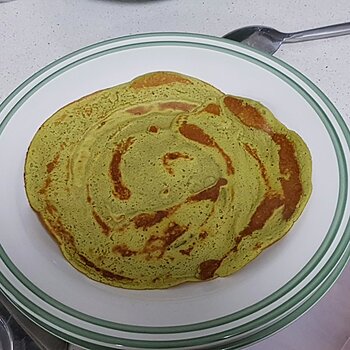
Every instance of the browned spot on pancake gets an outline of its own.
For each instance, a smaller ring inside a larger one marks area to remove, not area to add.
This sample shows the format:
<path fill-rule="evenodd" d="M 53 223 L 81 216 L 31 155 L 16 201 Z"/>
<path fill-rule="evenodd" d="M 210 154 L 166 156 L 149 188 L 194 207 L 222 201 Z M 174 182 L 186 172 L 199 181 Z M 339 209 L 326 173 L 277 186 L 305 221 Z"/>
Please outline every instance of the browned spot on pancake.
<path fill-rule="evenodd" d="M 214 147 L 218 146 L 217 145 L 217 144 L 213 138 L 212 138 L 207 134 L 198 126 L 193 124 L 189 124 L 185 122 L 180 127 L 180 133 L 185 137 L 191 140 L 207 146 Z"/>
<path fill-rule="evenodd" d="M 86 187 L 87 193 L 87 201 L 90 205 L 92 203 L 92 199 L 91 197 L 89 185 L 87 183 Z"/>
<path fill-rule="evenodd" d="M 52 204 L 48 201 L 46 201 L 46 210 L 52 215 L 56 214 L 57 212 L 57 208 Z"/>
<path fill-rule="evenodd" d="M 224 103 L 233 114 L 239 118 L 242 123 L 249 127 L 254 127 L 252 128 L 260 129 L 270 134 L 271 129 L 263 116 L 259 113 L 257 109 L 249 105 L 240 99 L 236 98 L 232 96 L 228 96 L 224 98 Z"/>
<path fill-rule="evenodd" d="M 148 128 L 149 132 L 156 133 L 158 132 L 159 128 L 156 126 L 153 125 Z"/>
<path fill-rule="evenodd" d="M 277 194 L 270 194 L 265 197 L 259 205 L 252 216 L 248 225 L 244 230 L 239 233 L 235 240 L 236 246 L 232 249 L 237 252 L 237 247 L 243 238 L 250 235 L 255 231 L 263 228 L 266 222 L 272 215 L 277 208 L 281 207 L 284 203 L 283 199 Z"/>
<path fill-rule="evenodd" d="M 55 221 L 53 220 L 48 220 L 50 226 L 55 236 L 60 238 L 62 240 L 60 241 L 65 241 L 74 244 L 74 239 L 70 232 L 66 229 L 60 219 L 56 219 Z"/>
<path fill-rule="evenodd" d="M 172 243 L 179 237 L 184 233 L 187 231 L 188 227 L 186 226 L 180 226 L 179 224 L 175 223 L 171 223 L 168 227 L 163 238 L 164 241 L 166 246 L 168 246 Z"/>
<path fill-rule="evenodd" d="M 258 155 L 257 150 L 252 147 L 248 144 L 244 144 L 244 147 L 247 152 L 257 161 L 260 171 L 262 177 L 264 181 L 267 188 L 270 189 L 272 189 L 271 188 L 267 174 L 266 168 Z"/>
<path fill-rule="evenodd" d="M 136 227 L 138 228 L 142 227 L 144 231 L 145 230 L 149 227 L 150 227 L 158 223 L 168 216 L 170 210 L 164 210 L 160 211 L 157 211 L 153 213 L 143 213 L 136 216 L 133 220 Z"/>
<path fill-rule="evenodd" d="M 92 213 L 95 220 L 102 229 L 102 232 L 106 235 L 108 236 L 111 232 L 111 229 L 103 220 L 94 209 L 92 212 Z"/>
<path fill-rule="evenodd" d="M 43 186 L 39 191 L 39 194 L 46 194 L 46 192 L 51 183 L 52 182 L 51 177 L 47 177 Z"/>
<path fill-rule="evenodd" d="M 138 252 L 129 249 L 126 244 L 121 244 L 123 245 L 117 245 L 113 247 L 112 251 L 115 253 L 117 253 L 124 257 L 129 257 L 134 255 Z"/>
<path fill-rule="evenodd" d="M 152 253 L 156 253 L 155 256 L 158 257 L 162 257 L 167 247 L 173 243 L 173 242 L 187 231 L 188 227 L 186 226 L 181 226 L 176 223 L 170 223 L 168 227 L 162 236 L 158 236 L 152 235 L 147 241 L 141 253 L 146 253 L 151 258 Z"/>
<path fill-rule="evenodd" d="M 138 106 L 137 107 L 131 108 L 125 111 L 134 115 L 143 115 L 151 111 L 152 107 Z"/>
<path fill-rule="evenodd" d="M 303 192 L 302 185 L 300 179 L 300 171 L 293 144 L 289 141 L 285 135 L 275 133 L 272 136 L 273 141 L 280 146 L 279 153 L 279 166 L 280 172 L 284 176 L 280 179 L 284 195 L 284 205 L 283 216 L 286 221 L 291 217 L 295 210 L 299 202 Z"/>
<path fill-rule="evenodd" d="M 204 111 L 205 111 L 218 116 L 219 115 L 221 114 L 220 106 L 216 104 L 212 103 L 208 104 L 204 109 Z"/>
<path fill-rule="evenodd" d="M 199 238 L 201 239 L 205 239 L 208 235 L 209 234 L 205 231 L 203 231 L 199 234 Z"/>
<path fill-rule="evenodd" d="M 168 173 L 172 175 L 174 174 L 174 171 L 169 163 L 180 158 L 189 160 L 193 159 L 188 155 L 184 153 L 178 152 L 169 152 L 171 153 L 166 153 L 162 158 L 163 164 Z"/>
<path fill-rule="evenodd" d="M 295 154 L 295 150 L 292 142 L 285 135 L 277 133 L 273 133 L 264 117 L 253 107 L 246 104 L 242 101 L 231 96 L 228 96 L 223 100 L 226 105 L 245 125 L 259 129 L 264 131 L 271 136 L 272 140 L 280 147 L 279 152 L 279 168 L 282 175 L 281 181 L 284 197 L 284 204 L 283 217 L 286 221 L 293 215 L 302 195 L 303 190 L 300 178 L 300 168 Z"/>
<path fill-rule="evenodd" d="M 218 199 L 220 192 L 221 187 L 226 185 L 227 184 L 227 180 L 223 178 L 219 178 L 216 184 L 211 187 L 200 192 L 190 197 L 189 197 L 187 201 L 195 201 L 210 200 L 214 202 Z"/>
<path fill-rule="evenodd" d="M 125 154 L 134 141 L 130 136 L 126 141 L 121 143 L 117 146 L 112 158 L 110 165 L 110 174 L 113 182 L 114 188 L 113 194 L 121 200 L 126 200 L 130 198 L 131 194 L 130 190 L 123 184 L 121 171 L 120 168 L 121 163 L 123 154 Z"/>
<path fill-rule="evenodd" d="M 163 158 L 165 163 L 166 163 L 171 160 L 180 159 L 178 158 L 188 159 L 192 159 L 186 154 L 185 154 L 178 152 L 173 152 L 171 153 L 167 153 Z"/>
<path fill-rule="evenodd" d="M 214 276 L 215 272 L 219 267 L 221 263 L 222 260 L 217 260 L 211 259 L 201 263 L 199 266 L 199 278 L 202 280 L 206 280 L 211 278 Z"/>
<path fill-rule="evenodd" d="M 190 248 L 180 250 L 180 253 L 184 255 L 188 255 L 189 256 L 194 247 L 188 247 Z"/>
<path fill-rule="evenodd" d="M 227 167 L 227 171 L 228 175 L 232 175 L 234 173 L 234 169 L 230 158 L 224 151 L 216 142 L 214 139 L 207 134 L 198 126 L 193 124 L 183 123 L 180 127 L 179 132 L 185 137 L 191 140 L 210 147 L 216 148 L 223 157 L 226 163 Z"/>
<path fill-rule="evenodd" d="M 102 269 L 98 267 L 84 256 L 80 254 L 78 254 L 83 263 L 87 266 L 94 269 L 96 272 L 100 273 L 103 277 L 114 280 L 125 280 L 132 281 L 133 279 L 113 273 L 109 271 Z"/>
<path fill-rule="evenodd" d="M 262 245 L 262 243 L 256 243 L 253 249 L 256 250 L 257 250 L 261 249 Z"/>
<path fill-rule="evenodd" d="M 172 101 L 174 102 L 166 102 L 160 103 L 158 104 L 160 111 L 168 109 L 175 110 L 186 111 L 186 112 L 190 111 L 196 107 L 196 105 L 183 102 L 178 102 Z"/>
<path fill-rule="evenodd" d="M 179 82 L 177 83 L 188 84 L 192 84 L 190 80 L 187 79 L 176 74 L 165 72 L 157 72 L 159 73 L 148 74 L 150 75 L 143 76 L 134 80 L 130 85 L 131 88 L 138 89 L 150 87 L 154 87 Z"/>

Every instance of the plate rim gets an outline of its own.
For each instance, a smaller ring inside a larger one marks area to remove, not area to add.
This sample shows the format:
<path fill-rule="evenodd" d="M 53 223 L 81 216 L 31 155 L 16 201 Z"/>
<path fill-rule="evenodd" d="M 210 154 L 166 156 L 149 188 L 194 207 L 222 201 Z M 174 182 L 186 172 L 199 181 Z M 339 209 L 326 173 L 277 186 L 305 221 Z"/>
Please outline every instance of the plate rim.
<path fill-rule="evenodd" d="M 290 72 L 297 76 L 313 90 L 321 99 L 328 107 L 335 118 L 342 131 L 347 142 L 349 148 L 349 131 L 341 116 L 326 96 L 312 83 L 306 77 L 296 70 L 284 62 L 278 59 L 265 54 L 262 54 L 258 51 L 249 49 L 245 46 L 230 42 L 231 49 L 226 48 L 221 46 L 215 46 L 214 43 L 223 42 L 227 43 L 228 40 L 205 35 L 192 34 L 176 33 L 152 33 L 150 34 L 144 34 L 128 36 L 120 38 L 112 39 L 105 41 L 93 44 L 89 46 L 85 47 L 67 55 L 43 68 L 39 71 L 30 77 L 9 95 L 3 102 L 0 106 L 0 112 L 5 108 L 7 104 L 11 102 L 22 89 L 45 72 L 63 62 L 81 53 L 89 51 L 90 49 L 106 45 L 137 38 L 151 38 L 163 36 L 163 37 L 172 36 L 181 37 L 185 37 L 188 39 L 202 38 L 209 39 L 214 42 L 212 46 L 217 49 L 225 50 L 228 54 L 228 50 L 232 54 L 233 51 L 237 56 L 237 54 L 242 54 L 242 52 L 235 52 L 234 47 L 243 48 L 249 52 L 250 51 L 257 53 L 259 56 L 263 56 L 269 60 L 275 61 L 278 65 L 284 67 Z M 186 330 L 191 331 L 195 329 L 187 330 L 191 325 L 178 326 L 156 327 L 148 327 L 143 326 L 127 325 L 121 324 L 124 329 L 120 328 L 119 324 L 117 329 L 125 330 L 131 332 L 138 332 L 139 329 L 143 333 L 149 333 L 153 334 L 155 332 L 148 332 L 147 329 L 153 329 L 161 328 L 161 333 L 169 333 L 169 331 L 172 333 L 185 332 L 178 327 L 186 327 Z M 12 110 L 7 114 L 5 118 L 0 125 L 0 135 L 5 128 L 7 123 L 11 118 L 7 118 Z M 248 55 L 245 55 L 258 62 L 264 67 L 268 66 L 268 63 L 259 61 L 255 58 Z M 191 46 L 196 42 L 183 41 L 185 42 L 180 42 L 181 45 L 185 43 Z M 20 101 L 32 91 L 36 87 L 33 87 L 26 93 L 24 97 L 21 97 Z M 309 261 L 297 275 L 292 278 L 293 279 L 297 276 L 303 271 L 305 267 L 309 266 Z M 346 183 L 346 187 L 348 185 L 347 172 L 345 166 L 346 181 L 343 179 Z M 200 324 L 207 324 L 212 322 L 213 320 L 197 323 Z M 220 319 L 226 319 L 233 314 L 220 317 Z M 211 46 L 204 43 L 200 43 L 202 47 L 206 47 Z M 345 209 L 346 199 L 343 199 L 343 205 L 344 203 L 343 213 Z M 68 66 L 65 66 L 59 70 L 65 71 Z M 296 84 L 290 77 L 284 76 L 289 80 Z M 86 315 L 90 321 L 94 317 L 87 315 Z M 317 251 L 314 256 L 319 252 L 319 250 L 323 245 L 324 241 Z M 225 324 L 233 321 L 232 320 L 225 322 L 219 323 L 221 324 Z M 166 44 L 174 44 L 176 41 L 171 41 Z M 133 329 L 125 329 L 124 326 L 129 326 Z M 49 78 L 47 77 L 38 83 L 38 85 L 42 82 Z M 276 291 L 268 297 L 275 295 L 279 291 Z M 340 150 L 343 151 L 340 141 L 338 140 L 340 146 Z M 288 285 L 291 280 L 284 285 L 281 289 Z M 216 324 L 209 327 L 210 328 L 218 326 L 219 324 Z M 145 43 L 137 43 L 134 45 L 138 46 Z M 207 329 L 207 327 L 203 327 L 197 330 Z M 323 109 L 319 106 L 322 113 L 324 113 Z M 339 183 L 339 191 L 341 192 L 341 187 Z M 80 314 L 82 312 L 72 309 Z M 338 195 L 338 202 L 340 197 L 341 193 Z M 343 162 L 346 166 L 346 160 L 345 162 L 343 158 Z M 2 254 L 5 252 L 3 250 L 1 246 Z M 330 239 L 328 233 L 326 237 Z M 177 327 L 178 331 L 173 330 Z M 252 306 L 262 302 L 260 301 Z M 272 69 L 276 69 L 277 68 L 269 67 Z M 278 71 L 278 73 L 283 74 L 282 72 Z M 332 138 L 333 146 L 335 145 Z M 67 321 L 61 320 L 62 323 Z M 98 52 L 102 54 L 104 51 Z M 154 42 L 158 44 L 161 42 Z M 329 124 L 332 126 L 334 125 L 331 123 Z M 338 158 L 338 152 L 336 152 L 337 156 Z M 313 99 L 310 95 L 309 97 Z M 318 103 L 315 101 L 316 105 Z M 19 105 L 17 103 L 15 106 Z M 327 121 L 329 119 L 326 117 Z M 347 230 L 345 228 L 344 232 Z M 328 246 L 326 250 L 330 247 Z M 9 268 L 11 272 L 13 271 Z M 110 323 L 117 324 L 112 322 Z M 91 56 L 87 56 L 86 58 Z M 304 90 L 306 94 L 307 92 Z M 316 112 L 318 115 L 320 114 Z M 337 137 L 336 132 L 335 135 Z M 338 245 L 336 249 L 338 249 Z M 241 312 L 241 310 L 237 312 Z M 157 334 L 160 332 L 156 332 Z M 340 170 L 339 175 L 340 177 Z M 339 164 L 339 158 L 338 161 Z"/>

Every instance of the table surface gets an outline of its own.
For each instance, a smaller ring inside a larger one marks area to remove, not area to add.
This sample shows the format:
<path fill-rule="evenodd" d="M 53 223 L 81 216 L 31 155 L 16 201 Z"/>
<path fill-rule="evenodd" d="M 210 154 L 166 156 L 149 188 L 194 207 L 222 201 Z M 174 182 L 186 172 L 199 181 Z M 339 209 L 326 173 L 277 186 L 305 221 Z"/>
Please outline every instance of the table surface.
<path fill-rule="evenodd" d="M 261 24 L 277 28 L 282 31 L 293 31 L 342 22 L 350 22 L 350 0 L 321 0 L 295 1 L 266 0 L 262 1 L 250 0 L 77 0 L 0 0 L 0 103 L 20 83 L 39 69 L 56 59 L 81 47 L 110 38 L 137 33 L 167 31 L 192 32 L 220 36 L 236 28 L 252 24 Z M 322 300 L 307 313 L 285 329 L 265 340 L 250 347 L 250 350 L 284 349 L 289 350 L 311 349 L 326 350 L 340 350 L 350 336 L 350 265 Z M 286 44 L 274 55 L 295 67 L 307 76 L 322 89 L 338 109 L 350 126 L 350 36 L 298 44 Z"/>

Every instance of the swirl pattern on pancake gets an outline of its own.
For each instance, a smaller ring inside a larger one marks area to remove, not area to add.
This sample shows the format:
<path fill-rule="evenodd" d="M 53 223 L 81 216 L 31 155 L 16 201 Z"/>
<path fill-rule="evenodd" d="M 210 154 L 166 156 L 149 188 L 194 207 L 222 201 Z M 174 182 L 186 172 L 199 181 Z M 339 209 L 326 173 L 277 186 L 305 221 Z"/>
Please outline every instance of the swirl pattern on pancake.
<path fill-rule="evenodd" d="M 268 247 L 286 234 L 303 210 L 311 193 L 311 157 L 306 145 L 298 135 L 281 124 L 266 107 L 253 100 L 226 95 L 210 85 L 197 79 L 172 72 L 155 72 L 139 77 L 128 83 L 97 92 L 65 106 L 48 119 L 36 133 L 28 150 L 25 167 L 25 186 L 30 205 L 58 243 L 65 258 L 76 268 L 90 278 L 114 286 L 132 289 L 165 288 L 191 281 L 201 281 L 229 275 L 240 269 Z"/>

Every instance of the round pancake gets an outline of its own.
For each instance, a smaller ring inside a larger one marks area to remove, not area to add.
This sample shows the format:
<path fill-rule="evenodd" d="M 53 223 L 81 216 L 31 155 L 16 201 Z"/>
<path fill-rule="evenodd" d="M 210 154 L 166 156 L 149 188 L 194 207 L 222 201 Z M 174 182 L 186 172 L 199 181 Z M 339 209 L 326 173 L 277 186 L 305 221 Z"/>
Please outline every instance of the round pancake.
<path fill-rule="evenodd" d="M 225 95 L 210 85 L 197 79 L 171 72 L 156 72 L 139 77 L 128 83 L 95 93 L 64 107 L 45 122 L 34 137 L 28 151 L 25 167 L 25 185 L 30 204 L 59 245 L 65 258 L 76 268 L 92 279 L 115 286 L 134 289 L 165 288 L 189 281 L 200 281 L 228 275 L 241 268 L 254 258 L 265 248 L 284 236 L 302 212 L 311 192 L 311 158 L 307 147 L 298 135 L 285 127 L 262 105 L 254 101 Z"/>

